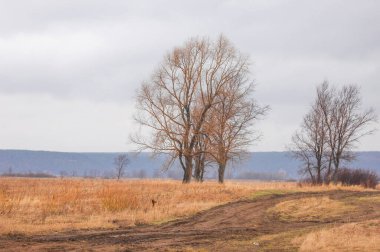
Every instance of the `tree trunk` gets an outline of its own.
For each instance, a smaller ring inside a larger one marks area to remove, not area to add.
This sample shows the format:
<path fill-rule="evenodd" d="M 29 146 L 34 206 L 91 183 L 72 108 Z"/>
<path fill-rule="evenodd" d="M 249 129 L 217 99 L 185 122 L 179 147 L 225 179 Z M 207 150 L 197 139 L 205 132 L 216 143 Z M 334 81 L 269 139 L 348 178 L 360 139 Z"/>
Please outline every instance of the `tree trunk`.
<path fill-rule="evenodd" d="M 318 168 L 317 175 L 317 184 L 320 185 L 321 183 L 321 168 Z"/>
<path fill-rule="evenodd" d="M 311 181 L 314 186 L 315 183 L 315 179 L 311 170 L 310 164 L 308 162 L 307 166 L 307 170 L 310 176 Z"/>
<path fill-rule="evenodd" d="M 317 166 L 315 168 L 317 173 L 316 176 L 316 183 L 319 185 L 321 181 L 321 160 L 319 156 L 317 154 L 316 156 L 317 162 Z"/>
<path fill-rule="evenodd" d="M 203 163 L 203 167 L 201 171 L 200 177 L 200 181 L 203 182 L 204 180 L 204 170 L 205 172 L 204 161 Z"/>
<path fill-rule="evenodd" d="M 185 169 L 182 183 L 190 183 L 191 181 L 192 173 L 193 163 L 193 158 L 190 156 L 186 156 L 185 159 Z"/>
<path fill-rule="evenodd" d="M 200 182 L 203 182 L 204 180 L 205 165 L 206 155 L 204 154 L 203 153 L 200 161 Z"/>
<path fill-rule="evenodd" d="M 224 183 L 224 176 L 226 164 L 224 163 L 219 163 L 218 174 L 218 182 L 220 183 Z"/>
<path fill-rule="evenodd" d="M 325 184 L 329 185 L 331 181 L 331 173 L 332 161 L 332 157 L 330 157 L 329 160 L 327 172 L 325 178 Z"/>
<path fill-rule="evenodd" d="M 195 157 L 195 158 L 194 177 L 197 182 L 203 182 L 203 173 L 204 167 L 203 156 L 204 155 L 200 154 Z"/>
<path fill-rule="evenodd" d="M 201 164 L 202 166 L 201 161 L 201 154 L 198 154 L 194 159 L 195 163 L 194 172 L 194 177 L 197 182 L 200 182 L 201 180 L 201 168 L 202 170 Z"/>
<path fill-rule="evenodd" d="M 340 156 L 337 155 L 335 162 L 334 160 L 334 164 L 335 168 L 334 166 L 333 178 L 334 184 L 337 184 L 337 176 L 339 168 L 340 162 Z"/>

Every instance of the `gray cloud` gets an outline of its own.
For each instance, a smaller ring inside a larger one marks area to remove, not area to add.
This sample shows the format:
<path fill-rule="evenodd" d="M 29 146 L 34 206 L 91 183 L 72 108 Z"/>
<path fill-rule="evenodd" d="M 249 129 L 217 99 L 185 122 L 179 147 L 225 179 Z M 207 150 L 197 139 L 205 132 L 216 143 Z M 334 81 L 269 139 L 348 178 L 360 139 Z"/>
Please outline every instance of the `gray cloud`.
<path fill-rule="evenodd" d="M 116 103 L 120 106 L 128 106 L 128 113 L 134 110 L 131 104 L 135 91 L 143 80 L 148 78 L 165 53 L 175 46 L 180 45 L 191 36 L 208 36 L 212 38 L 223 32 L 243 52 L 251 56 L 253 77 L 257 83 L 256 96 L 259 101 L 272 106 L 271 116 L 257 126 L 263 127 L 264 140 L 255 148 L 265 150 L 281 150 L 300 121 L 313 97 L 315 85 L 326 79 L 335 84 L 357 83 L 361 85 L 365 105 L 374 107 L 380 112 L 380 106 L 376 94 L 380 94 L 380 17 L 378 13 L 380 2 L 371 0 L 361 1 L 300 1 L 292 0 L 276 1 L 272 0 L 210 1 L 113 1 L 97 0 L 45 1 L 41 0 L 27 1 L 16 0 L 0 2 L 0 95 L 12 97 L 12 103 L 22 103 L 24 95 L 32 97 L 50 96 L 66 105 L 68 111 L 73 108 L 68 104 L 73 101 L 88 101 L 96 105 L 102 103 Z M 368 139 L 361 145 L 361 149 L 380 149 L 374 140 Z M 97 118 L 91 118 L 81 124 L 90 126 Z M 9 135 L 20 133 L 7 128 Z M 46 112 L 46 119 L 51 118 L 53 112 Z M 33 121 L 34 128 L 38 128 L 38 123 Z M 13 123 L 18 124 L 17 119 L 12 117 Z M 114 117 L 115 123 L 121 118 Z M 284 128 L 280 133 L 279 124 Z M 79 115 L 72 119 L 78 121 Z M 109 105 L 110 108 L 121 109 Z M 100 144 L 95 150 L 101 149 Z"/>

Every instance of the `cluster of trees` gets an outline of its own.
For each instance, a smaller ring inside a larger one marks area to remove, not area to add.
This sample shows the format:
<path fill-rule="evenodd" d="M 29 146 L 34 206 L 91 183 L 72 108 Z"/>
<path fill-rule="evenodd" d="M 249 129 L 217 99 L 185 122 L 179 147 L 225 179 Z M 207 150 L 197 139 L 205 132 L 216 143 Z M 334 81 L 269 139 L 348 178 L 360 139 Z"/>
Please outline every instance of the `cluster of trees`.
<path fill-rule="evenodd" d="M 304 118 L 300 130 L 295 133 L 292 138 L 292 144 L 290 148 L 295 158 L 299 159 L 303 164 L 301 172 L 309 176 L 311 182 L 316 184 L 336 182 L 339 171 L 343 161 L 350 162 L 355 158 L 352 150 L 360 138 L 366 135 L 373 133 L 374 129 L 367 127 L 371 123 L 376 121 L 376 116 L 372 108 L 363 111 L 361 104 L 360 90 L 358 86 L 352 85 L 347 85 L 337 89 L 325 82 L 317 87 L 317 93 L 316 98 L 309 111 Z"/>
<path fill-rule="evenodd" d="M 143 150 L 149 150 L 156 154 L 168 154 L 168 159 L 165 167 L 170 168 L 177 159 L 183 171 L 183 183 L 189 183 L 193 177 L 197 181 L 203 181 L 206 168 L 210 166 L 218 166 L 218 181 L 223 183 L 227 164 L 242 158 L 253 141 L 257 140 L 258 134 L 251 126 L 269 110 L 268 106 L 259 106 L 252 97 L 253 87 L 250 77 L 248 57 L 241 54 L 223 35 L 215 41 L 195 38 L 191 39 L 182 46 L 174 49 L 165 56 L 163 61 L 148 81 L 144 82 L 137 95 L 137 113 L 134 119 L 143 127 L 149 129 L 149 134 L 145 135 L 138 133 L 130 138 Z M 317 184 L 335 182 L 342 162 L 354 160 L 354 156 L 351 150 L 355 147 L 355 143 L 363 136 L 374 132 L 366 126 L 377 120 L 373 109 L 362 110 L 360 92 L 358 86 L 350 85 L 337 89 L 324 82 L 317 89 L 317 96 L 310 110 L 304 118 L 300 130 L 294 134 L 290 148 L 295 158 L 301 160 L 303 164 L 301 172 L 308 175 L 313 183 Z"/>
<path fill-rule="evenodd" d="M 238 51 L 234 47 L 224 36 L 220 36 L 217 40 L 213 42 L 207 39 L 192 38 L 181 47 L 176 48 L 166 55 L 163 61 L 152 75 L 151 79 L 143 84 L 137 95 L 137 106 L 138 112 L 135 117 L 136 121 L 143 127 L 150 129 L 150 135 L 137 134 L 131 137 L 133 142 L 137 144 L 141 150 L 150 150 L 157 154 L 165 153 L 169 156 L 166 167 L 170 167 L 177 159 L 183 171 L 183 183 L 189 183 L 193 177 L 198 181 L 203 181 L 205 170 L 209 165 L 217 165 L 219 182 L 223 183 L 225 170 L 228 163 L 241 158 L 246 152 L 247 148 L 258 136 L 252 127 L 253 123 L 267 112 L 268 107 L 258 105 L 252 97 L 253 85 L 250 80 L 249 59 Z"/>

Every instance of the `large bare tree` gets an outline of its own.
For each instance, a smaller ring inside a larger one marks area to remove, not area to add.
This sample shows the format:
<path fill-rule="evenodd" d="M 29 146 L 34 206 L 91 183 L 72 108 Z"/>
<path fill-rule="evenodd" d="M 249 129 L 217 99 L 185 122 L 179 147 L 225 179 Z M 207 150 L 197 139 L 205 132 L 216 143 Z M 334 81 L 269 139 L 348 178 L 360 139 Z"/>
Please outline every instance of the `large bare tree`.
<path fill-rule="evenodd" d="M 135 118 L 140 125 L 149 129 L 151 134 L 145 138 L 141 135 L 133 136 L 132 140 L 139 145 L 141 149 L 150 149 L 156 154 L 164 153 L 170 155 L 170 164 L 177 158 L 184 172 L 183 180 L 184 184 L 190 182 L 193 172 L 194 157 L 200 154 L 194 152 L 210 109 L 218 102 L 216 98 L 226 85 L 232 81 L 240 79 L 248 72 L 248 58 L 241 55 L 224 36 L 220 36 L 214 43 L 206 39 L 190 39 L 184 46 L 176 48 L 167 54 L 160 66 L 153 74 L 151 79 L 143 84 L 138 93 L 137 102 L 138 113 Z"/>

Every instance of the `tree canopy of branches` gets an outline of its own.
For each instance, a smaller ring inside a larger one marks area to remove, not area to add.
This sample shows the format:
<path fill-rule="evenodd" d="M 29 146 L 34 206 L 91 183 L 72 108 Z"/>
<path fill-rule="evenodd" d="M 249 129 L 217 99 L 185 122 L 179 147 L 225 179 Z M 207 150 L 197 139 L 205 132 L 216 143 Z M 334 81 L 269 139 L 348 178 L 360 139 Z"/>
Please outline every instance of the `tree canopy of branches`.
<path fill-rule="evenodd" d="M 254 100 L 249 98 L 253 90 L 253 85 L 240 80 L 238 81 L 229 83 L 217 97 L 218 103 L 211 109 L 209 118 L 206 122 L 205 131 L 210 140 L 208 146 L 208 153 L 212 161 L 216 163 L 218 167 L 218 179 L 220 183 L 224 183 L 224 175 L 227 162 L 241 159 L 246 153 L 247 147 L 251 145 L 253 141 L 258 139 L 259 135 L 253 129 L 252 124 L 266 114 L 269 108 L 268 106 L 263 107 L 258 105 Z"/>
<path fill-rule="evenodd" d="M 166 154 L 170 156 L 168 166 L 172 165 L 175 160 L 179 160 L 180 165 L 184 173 L 183 182 L 188 184 L 193 176 L 202 181 L 205 163 L 211 159 L 220 160 L 219 164 L 225 164 L 227 159 L 237 155 L 242 150 L 252 141 L 249 127 L 259 114 L 264 114 L 267 108 L 262 108 L 249 99 L 249 95 L 252 89 L 248 79 L 249 75 L 249 62 L 247 57 L 238 52 L 224 36 L 220 36 L 214 43 L 206 39 L 191 39 L 181 47 L 176 48 L 166 55 L 163 61 L 153 74 L 150 80 L 143 84 L 137 95 L 137 110 L 136 121 L 143 127 L 150 129 L 151 134 L 148 136 L 136 135 L 131 138 L 142 150 L 147 149 L 152 151 L 156 154 Z M 227 134 L 236 140 L 228 140 Z"/>
<path fill-rule="evenodd" d="M 333 180 L 335 181 L 342 161 L 350 162 L 354 159 L 354 155 L 352 151 L 360 138 L 373 133 L 374 128 L 369 126 L 378 120 L 372 107 L 363 111 L 361 104 L 360 90 L 358 86 L 354 85 L 347 85 L 338 90 L 332 87 L 326 82 L 317 87 L 317 97 L 309 113 L 305 116 L 300 130 L 293 135 L 291 151 L 295 157 L 303 162 L 303 167 L 302 172 L 308 174 L 313 183 L 320 183 L 324 182 L 329 183 Z"/>
<path fill-rule="evenodd" d="M 293 147 L 293 156 L 303 162 L 303 172 L 308 174 L 313 183 L 318 183 L 319 185 L 322 181 L 322 173 L 325 168 L 325 160 L 324 155 L 326 154 L 327 142 L 327 130 L 326 125 L 323 119 L 323 113 L 317 105 L 313 105 L 311 111 L 305 116 L 301 125 L 301 130 L 296 132 L 292 137 Z"/>

